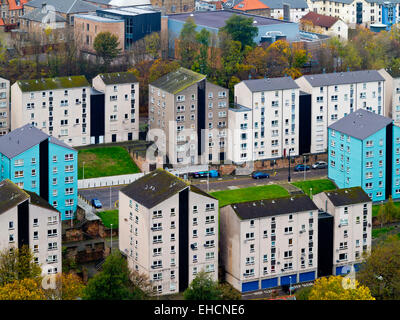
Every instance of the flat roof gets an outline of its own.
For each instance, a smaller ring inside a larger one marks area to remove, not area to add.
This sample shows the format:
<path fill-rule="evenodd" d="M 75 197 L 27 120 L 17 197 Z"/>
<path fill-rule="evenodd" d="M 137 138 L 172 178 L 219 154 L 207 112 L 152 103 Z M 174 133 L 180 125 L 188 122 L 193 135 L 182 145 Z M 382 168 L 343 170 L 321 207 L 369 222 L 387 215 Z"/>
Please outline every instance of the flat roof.
<path fill-rule="evenodd" d="M 225 10 L 219 10 L 215 11 L 197 11 L 190 13 L 186 13 L 169 15 L 168 18 L 170 20 L 175 20 L 185 22 L 189 17 L 193 18 L 196 25 L 199 26 L 215 28 L 219 29 L 225 26 L 225 21 L 229 19 L 232 15 L 236 15 L 249 18 L 253 18 L 253 26 L 260 26 L 280 24 L 289 23 L 294 23 L 286 21 L 259 16 L 243 13 L 237 11 Z"/>
<path fill-rule="evenodd" d="M 238 112 L 242 112 L 251 111 L 251 109 L 242 105 L 238 104 L 234 104 L 229 107 L 229 111 Z"/>
<path fill-rule="evenodd" d="M 99 12 L 111 13 L 119 15 L 131 16 L 135 16 L 143 14 L 152 13 L 154 13 L 159 12 L 150 8 L 142 7 L 121 7 L 123 8 L 118 8 L 102 9 L 96 10 Z"/>
<path fill-rule="evenodd" d="M 120 19 L 114 19 L 102 17 L 96 15 L 84 14 L 75 15 L 75 18 L 79 18 L 84 19 L 91 20 L 99 22 L 110 23 L 117 23 L 124 22 L 124 20 Z"/>

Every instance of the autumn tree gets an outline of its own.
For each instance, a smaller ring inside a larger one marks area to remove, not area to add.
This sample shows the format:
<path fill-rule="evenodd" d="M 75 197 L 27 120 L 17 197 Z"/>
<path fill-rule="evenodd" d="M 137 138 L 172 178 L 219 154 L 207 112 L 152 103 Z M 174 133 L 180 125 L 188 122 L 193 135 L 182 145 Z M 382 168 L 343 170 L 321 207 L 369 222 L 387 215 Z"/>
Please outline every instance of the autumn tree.
<path fill-rule="evenodd" d="M 315 282 L 308 297 L 309 300 L 375 300 L 370 291 L 368 287 L 361 285 L 357 280 L 353 280 L 349 278 L 345 278 L 341 276 L 332 276 L 326 277 L 318 278 Z"/>
<path fill-rule="evenodd" d="M 357 274 L 357 278 L 361 284 L 370 288 L 372 295 L 379 300 L 400 300 L 400 240 L 396 235 L 390 237 L 384 241 L 382 241 L 374 247 L 369 255 L 365 260 Z"/>
<path fill-rule="evenodd" d="M 47 300 L 45 292 L 42 288 L 39 281 L 36 279 L 25 278 L 20 280 L 15 280 L 0 287 L 0 300 Z"/>
<path fill-rule="evenodd" d="M 218 285 L 219 295 L 220 299 L 223 300 L 240 300 L 242 296 L 240 292 L 233 287 L 233 286 L 226 282 Z"/>
<path fill-rule="evenodd" d="M 116 57 L 121 53 L 121 49 L 119 47 L 120 44 L 117 36 L 112 34 L 109 32 L 101 32 L 94 38 L 93 46 L 96 51 L 97 55 L 102 58 L 106 67 L 107 68 Z"/>
<path fill-rule="evenodd" d="M 74 274 L 70 273 L 60 273 L 55 276 L 55 282 L 54 280 L 55 288 L 53 289 L 46 289 L 45 293 L 49 300 L 76 300 L 82 297 L 83 293 L 85 287 L 80 277 Z"/>
<path fill-rule="evenodd" d="M 220 296 L 220 292 L 218 287 L 218 283 L 212 279 L 211 275 L 201 270 L 196 276 L 189 285 L 189 287 L 184 291 L 183 295 L 185 300 L 219 300 Z"/>
<path fill-rule="evenodd" d="M 378 221 L 381 225 L 381 227 L 388 222 L 388 218 L 386 213 L 385 206 L 382 204 L 381 204 L 378 211 L 377 218 Z"/>
<path fill-rule="evenodd" d="M 160 36 L 158 32 L 154 32 L 144 37 L 144 41 L 146 53 L 152 58 L 150 59 L 158 59 L 161 47 Z"/>
<path fill-rule="evenodd" d="M 197 33 L 196 29 L 197 27 L 195 23 L 193 18 L 189 17 L 186 21 L 182 28 L 178 41 L 178 56 L 181 62 L 181 65 L 186 68 L 191 69 L 197 54 L 198 48 L 196 37 Z"/>
<path fill-rule="evenodd" d="M 241 43 L 242 50 L 247 46 L 255 46 L 254 39 L 258 33 L 258 28 L 253 25 L 253 18 L 248 18 L 234 14 L 230 18 L 226 20 L 225 25 L 220 30 L 225 32 L 230 35 L 233 41 L 237 41 Z"/>
<path fill-rule="evenodd" d="M 0 286 L 10 283 L 16 280 L 30 279 L 41 280 L 41 269 L 39 265 L 34 262 L 34 257 L 31 251 L 28 246 L 25 245 L 20 248 L 7 248 L 0 252 Z"/>

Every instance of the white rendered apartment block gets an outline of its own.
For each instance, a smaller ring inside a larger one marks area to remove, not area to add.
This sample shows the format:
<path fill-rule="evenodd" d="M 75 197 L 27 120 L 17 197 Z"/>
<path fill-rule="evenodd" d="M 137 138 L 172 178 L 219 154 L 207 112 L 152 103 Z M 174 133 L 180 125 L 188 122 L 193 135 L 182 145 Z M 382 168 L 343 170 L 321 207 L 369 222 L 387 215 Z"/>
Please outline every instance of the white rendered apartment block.
<path fill-rule="evenodd" d="M 6 79 L 0 77 L 0 136 L 8 133 L 10 128 L 10 81 Z"/>
<path fill-rule="evenodd" d="M 381 115 L 385 115 L 385 80 L 379 72 L 375 70 L 367 70 L 363 71 L 357 71 L 323 74 L 305 75 L 295 80 L 301 90 L 311 95 L 311 142 L 310 153 L 322 153 L 327 151 L 327 129 L 331 124 L 352 112 L 362 108 L 376 113 Z"/>
<path fill-rule="evenodd" d="M 11 87 L 11 131 L 27 124 L 32 124 L 46 133 L 66 143 L 71 146 L 78 146 L 90 144 L 90 86 L 87 80 L 84 76 L 72 76 L 68 77 L 64 77 L 16 81 Z"/>
<path fill-rule="evenodd" d="M 226 281 L 241 292 L 245 292 L 314 280 L 317 276 L 318 222 L 318 209 L 310 198 L 304 195 L 233 204 L 220 208 L 220 261 L 226 273 Z"/>
<path fill-rule="evenodd" d="M 218 280 L 218 200 L 162 169 L 157 169 L 122 189 L 119 193 L 119 247 L 121 252 L 127 256 L 128 264 L 131 269 L 147 275 L 150 279 L 156 293 L 160 295 L 177 293 L 185 290 L 198 272 L 203 270 L 211 274 L 214 280 Z"/>
<path fill-rule="evenodd" d="M 363 259 L 363 252 L 368 253 L 371 249 L 371 245 L 372 201 L 361 187 L 353 187 L 324 192 L 318 194 L 313 196 L 313 200 L 320 210 L 325 212 L 333 216 L 333 259 L 332 274 L 339 275 L 348 273 L 353 265 L 356 271 Z"/>
<path fill-rule="evenodd" d="M 170 163 L 180 165 L 213 162 L 224 160 L 226 156 L 225 145 L 228 117 L 229 90 L 207 81 L 205 76 L 184 68 L 180 68 L 163 76 L 149 85 L 149 119 L 150 139 L 154 141 L 159 149 L 168 156 Z"/>
<path fill-rule="evenodd" d="M 111 73 L 99 74 L 91 81 L 94 89 L 104 93 L 104 138 L 103 142 L 107 143 L 134 140 L 138 140 L 139 136 L 139 84 L 137 79 L 133 73 L 129 72 L 119 72 L 115 73 Z"/>
<path fill-rule="evenodd" d="M 273 159 L 289 155 L 289 151 L 292 156 L 298 155 L 299 149 L 299 144 L 298 140 L 299 132 L 299 87 L 293 79 L 289 77 L 281 77 L 279 78 L 274 78 L 250 80 L 243 81 L 235 85 L 235 105 L 229 109 L 229 115 L 228 119 L 229 127 L 228 159 L 238 163 L 246 161 L 250 161 L 266 159 Z"/>
<path fill-rule="evenodd" d="M 61 235 L 61 224 L 60 213 L 35 193 L 22 190 L 8 179 L 0 182 L 0 250 L 4 250 L 12 247 L 19 248 L 25 245 L 29 246 L 34 256 L 34 261 L 41 266 L 43 274 L 53 274 L 62 272 Z"/>

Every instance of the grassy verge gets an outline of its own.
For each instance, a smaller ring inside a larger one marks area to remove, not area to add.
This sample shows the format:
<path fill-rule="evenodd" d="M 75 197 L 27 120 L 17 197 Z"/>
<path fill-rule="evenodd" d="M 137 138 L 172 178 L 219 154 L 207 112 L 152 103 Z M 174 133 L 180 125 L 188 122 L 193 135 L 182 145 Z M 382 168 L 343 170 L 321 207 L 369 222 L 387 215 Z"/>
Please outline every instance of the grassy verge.
<path fill-rule="evenodd" d="M 377 205 L 373 205 L 372 208 L 372 216 L 375 217 L 378 215 L 380 204 L 375 204 Z M 400 209 L 400 202 L 394 202 L 394 206 Z"/>
<path fill-rule="evenodd" d="M 392 227 L 386 227 L 374 229 L 372 231 L 372 238 L 377 238 L 382 235 L 391 231 L 394 230 L 394 226 L 390 226 Z"/>
<path fill-rule="evenodd" d="M 118 210 L 108 210 L 110 211 L 106 211 L 98 212 L 97 215 L 101 218 L 103 223 L 106 227 L 111 228 L 111 224 L 113 224 L 113 229 L 116 228 L 118 228 L 119 222 L 118 214 Z"/>
<path fill-rule="evenodd" d="M 219 206 L 222 207 L 234 203 L 252 201 L 281 197 L 289 195 L 288 191 L 282 187 L 277 185 L 267 185 L 263 186 L 260 186 L 229 190 L 219 191 L 213 192 L 210 194 L 219 200 Z"/>
<path fill-rule="evenodd" d="M 117 147 L 110 147 L 86 149 L 79 150 L 78 157 L 78 179 L 83 179 L 83 162 L 85 162 L 84 171 L 85 179 L 109 176 L 137 173 L 141 171 L 134 162 L 125 148 L 116 146 Z"/>
<path fill-rule="evenodd" d="M 335 185 L 331 180 L 327 179 L 319 179 L 315 180 L 310 180 L 295 182 L 291 184 L 301 189 L 305 194 L 309 195 L 310 191 L 310 188 L 312 188 L 312 193 L 313 195 L 321 192 L 326 191 L 337 189 Z"/>

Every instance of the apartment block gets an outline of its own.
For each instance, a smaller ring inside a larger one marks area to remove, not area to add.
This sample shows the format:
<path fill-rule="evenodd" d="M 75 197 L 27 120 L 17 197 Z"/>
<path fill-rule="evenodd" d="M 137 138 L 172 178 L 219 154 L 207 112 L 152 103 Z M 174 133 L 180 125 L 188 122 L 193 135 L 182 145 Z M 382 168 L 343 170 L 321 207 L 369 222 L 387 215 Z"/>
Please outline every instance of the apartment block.
<path fill-rule="evenodd" d="M 50 274 L 54 274 L 62 272 L 61 236 L 61 226 L 60 213 L 45 200 L 33 192 L 25 191 L 9 180 L 7 179 L 0 182 L 0 250 L 18 248 L 26 245 L 32 250 L 34 257 L 34 261 L 41 266 L 43 275 Z"/>
<path fill-rule="evenodd" d="M 90 126 L 90 85 L 84 76 L 70 76 L 68 77 L 62 77 L 28 80 L 17 80 L 11 87 L 11 131 L 27 124 L 31 124 L 39 128 L 44 132 L 61 140 L 71 146 L 78 146 L 90 144 L 90 133 L 88 129 Z"/>
<path fill-rule="evenodd" d="M 184 291 L 200 270 L 211 274 L 213 280 L 218 280 L 218 200 L 204 192 L 162 169 L 157 169 L 120 190 L 119 195 L 119 247 L 121 252 L 127 256 L 129 267 L 148 276 L 156 293 L 160 295 L 171 294 Z"/>
<path fill-rule="evenodd" d="M 65 143 L 43 132 L 30 124 L 28 124 L 0 137 L 0 182 L 8 178 L 19 187 L 28 191 L 36 193 L 60 212 L 62 220 L 68 220 L 73 218 L 77 208 L 78 195 L 77 176 L 78 169 L 77 160 L 77 151 L 72 148 Z"/>
<path fill-rule="evenodd" d="M 153 140 L 157 137 L 156 143 L 160 151 L 167 155 L 170 163 L 180 165 L 219 161 L 226 159 L 226 151 L 225 142 L 227 134 L 229 94 L 228 89 L 219 86 L 207 81 L 205 76 L 184 68 L 179 69 L 164 76 L 149 85 L 149 121 L 150 135 L 148 139 Z"/>
<path fill-rule="evenodd" d="M 334 181 L 340 188 L 361 186 L 364 190 L 373 201 L 381 201 L 387 199 L 390 195 L 394 198 L 400 198 L 400 128 L 394 125 L 392 119 L 375 114 L 375 113 L 361 109 L 350 114 L 331 125 L 328 129 L 329 140 L 328 153 L 328 177 Z"/>
<path fill-rule="evenodd" d="M 8 133 L 10 128 L 10 81 L 6 79 L 0 77 L 0 136 L 4 135 Z"/>
<path fill-rule="evenodd" d="M 392 107 L 391 112 L 392 110 L 391 116 L 394 121 L 395 125 L 400 125 L 400 78 L 392 78 L 392 95 L 391 99 L 392 103 Z"/>
<path fill-rule="evenodd" d="M 330 245 L 331 250 L 323 250 L 319 245 L 319 250 L 322 254 L 318 258 L 318 268 L 320 272 L 319 276 L 324 276 L 324 270 L 329 274 L 340 275 L 345 275 L 350 272 L 352 268 L 357 272 L 363 259 L 363 254 L 367 253 L 371 250 L 372 210 L 372 202 L 370 198 L 361 187 L 353 187 L 324 192 L 318 194 L 313 196 L 313 201 L 321 211 L 333 217 L 333 224 L 329 230 L 324 230 L 324 241 L 317 242 L 325 247 Z M 326 254 L 327 259 L 323 259 L 323 254 Z M 323 231 L 320 228 L 319 232 Z"/>
<path fill-rule="evenodd" d="M 220 264 L 224 267 L 226 274 L 226 281 L 241 292 L 247 292 L 314 280 L 317 276 L 318 238 L 318 209 L 311 199 L 305 195 L 279 198 L 234 204 L 220 208 Z"/>
<path fill-rule="evenodd" d="M 129 72 L 121 72 L 117 73 L 110 73 L 100 74 L 92 80 L 93 88 L 98 91 L 104 94 L 104 100 L 103 104 L 95 103 L 92 108 L 91 113 L 91 144 L 102 141 L 106 143 L 115 142 L 138 140 L 139 136 L 139 84 L 137 79 L 133 73 Z M 104 127 L 104 130 L 100 130 Z"/>
<path fill-rule="evenodd" d="M 236 163 L 258 160 L 269 159 L 276 159 L 290 155 L 294 156 L 299 154 L 299 87 L 293 79 L 289 77 L 282 77 L 278 78 L 274 78 L 250 80 L 246 80 L 236 84 L 234 89 L 235 99 L 235 104 L 229 108 L 228 116 L 229 128 L 228 158 Z"/>
<path fill-rule="evenodd" d="M 385 80 L 379 72 L 375 70 L 366 70 L 362 71 L 357 71 L 336 73 L 308 75 L 303 76 L 295 80 L 303 92 L 311 95 L 311 130 L 310 153 L 322 153 L 327 151 L 327 128 L 336 121 L 357 110 L 363 109 L 377 113 L 379 115 L 385 115 Z"/>

